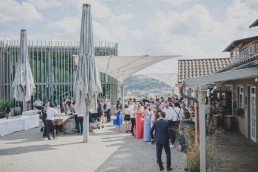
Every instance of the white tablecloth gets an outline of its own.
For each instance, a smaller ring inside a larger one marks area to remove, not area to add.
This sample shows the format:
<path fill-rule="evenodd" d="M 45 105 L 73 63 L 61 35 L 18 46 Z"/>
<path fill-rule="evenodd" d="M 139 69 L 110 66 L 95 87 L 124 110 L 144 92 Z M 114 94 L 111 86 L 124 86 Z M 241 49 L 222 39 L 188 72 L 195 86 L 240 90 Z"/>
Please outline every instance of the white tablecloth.
<path fill-rule="evenodd" d="M 21 115 L 23 116 L 13 118 L 5 119 L 7 118 L 0 119 L 0 136 L 2 136 L 18 131 L 27 130 L 36 127 L 40 126 L 39 125 L 39 119 L 38 115 L 29 116 L 25 116 Z"/>
<path fill-rule="evenodd" d="M 37 112 L 40 110 L 30 110 L 28 111 L 22 112 L 22 116 L 30 116 L 37 115 Z"/>

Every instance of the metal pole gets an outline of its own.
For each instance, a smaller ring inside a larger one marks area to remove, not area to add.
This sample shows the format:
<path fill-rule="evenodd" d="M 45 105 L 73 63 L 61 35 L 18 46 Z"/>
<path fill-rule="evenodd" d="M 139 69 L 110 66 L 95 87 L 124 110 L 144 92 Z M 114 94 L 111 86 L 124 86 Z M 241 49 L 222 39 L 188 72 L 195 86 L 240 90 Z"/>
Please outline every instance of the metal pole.
<path fill-rule="evenodd" d="M 84 143 L 88 143 L 89 139 L 89 113 L 88 106 L 86 106 L 86 113 L 84 114 L 83 125 L 84 126 L 83 129 L 83 141 Z"/>
<path fill-rule="evenodd" d="M 206 101 L 202 100 L 202 94 L 206 94 L 204 92 L 200 91 L 199 92 L 199 128 L 200 134 L 199 132 L 200 142 L 200 171 L 202 172 L 206 172 L 206 128 L 205 111 L 205 102 Z"/>
<path fill-rule="evenodd" d="M 27 111 L 27 105 L 25 95 L 23 98 L 23 112 Z"/>
<path fill-rule="evenodd" d="M 122 102 L 122 108 L 124 108 L 124 84 L 122 82 L 121 87 L 121 102 L 122 100 L 121 104 Z"/>

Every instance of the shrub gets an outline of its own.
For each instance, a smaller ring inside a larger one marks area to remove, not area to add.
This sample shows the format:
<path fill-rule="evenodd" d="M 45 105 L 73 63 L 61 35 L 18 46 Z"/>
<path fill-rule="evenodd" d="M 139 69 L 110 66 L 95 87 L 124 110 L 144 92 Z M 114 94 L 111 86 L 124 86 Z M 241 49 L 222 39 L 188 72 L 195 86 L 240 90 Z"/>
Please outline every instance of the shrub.
<path fill-rule="evenodd" d="M 234 111 L 235 112 L 237 116 L 243 116 L 244 114 L 244 109 L 242 108 L 235 108 Z"/>
<path fill-rule="evenodd" d="M 195 133 L 192 127 L 188 126 L 186 128 L 185 126 L 184 136 L 186 140 L 186 164 L 187 168 L 191 171 L 199 171 L 200 167 L 200 147 L 199 143 L 196 143 L 195 140 Z M 211 126 L 210 128 L 212 128 L 212 132 L 206 137 L 206 159 L 207 167 L 211 167 L 216 164 L 214 162 L 215 159 L 214 158 L 217 152 L 217 147 L 216 149 L 217 141 L 217 137 L 222 135 L 223 131 L 224 130 L 218 129 L 217 129 Z"/>

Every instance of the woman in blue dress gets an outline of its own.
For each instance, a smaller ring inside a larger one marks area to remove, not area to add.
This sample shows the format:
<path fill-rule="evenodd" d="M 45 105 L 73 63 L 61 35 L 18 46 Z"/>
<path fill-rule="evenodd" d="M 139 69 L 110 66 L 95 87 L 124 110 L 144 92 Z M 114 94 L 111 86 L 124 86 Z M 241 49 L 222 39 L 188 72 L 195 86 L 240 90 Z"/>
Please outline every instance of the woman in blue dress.
<path fill-rule="evenodd" d="M 122 108 L 122 104 L 121 103 L 117 103 L 116 108 L 115 106 L 115 111 L 116 119 L 114 120 L 114 124 L 115 124 L 117 129 L 118 129 L 119 132 L 121 132 L 122 119 L 121 116 Z"/>
<path fill-rule="evenodd" d="M 152 114 L 151 111 L 150 104 L 148 104 L 147 103 L 146 108 L 144 111 L 144 131 L 143 140 L 146 142 L 150 142 L 151 140 L 150 132 L 151 128 L 151 118 Z"/>

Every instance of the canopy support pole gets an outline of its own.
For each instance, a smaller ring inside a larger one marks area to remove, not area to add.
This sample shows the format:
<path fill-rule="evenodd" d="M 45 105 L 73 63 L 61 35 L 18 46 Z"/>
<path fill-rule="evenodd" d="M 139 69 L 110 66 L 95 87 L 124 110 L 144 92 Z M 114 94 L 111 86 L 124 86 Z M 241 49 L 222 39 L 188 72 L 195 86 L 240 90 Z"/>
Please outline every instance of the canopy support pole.
<path fill-rule="evenodd" d="M 23 98 L 23 112 L 27 111 L 27 104 L 25 96 Z"/>
<path fill-rule="evenodd" d="M 205 111 L 205 101 L 202 99 L 204 98 L 206 94 L 203 91 L 199 90 L 199 95 L 198 93 L 199 99 L 199 126 L 200 148 L 200 171 L 202 172 L 206 172 L 206 128 Z"/>
<path fill-rule="evenodd" d="M 86 106 L 86 113 L 84 114 L 83 123 L 83 127 L 84 125 L 83 130 L 83 141 L 84 143 L 88 143 L 89 137 L 89 113 L 88 106 Z"/>

